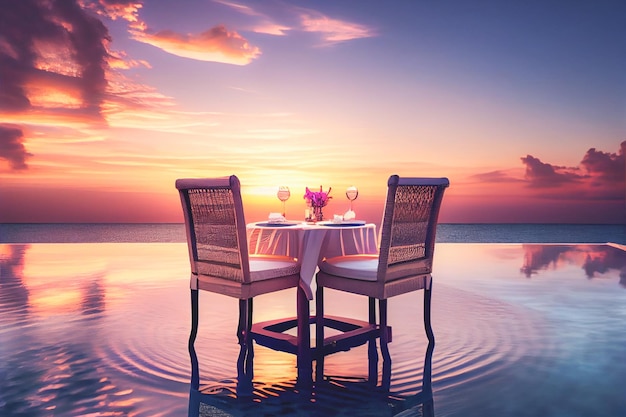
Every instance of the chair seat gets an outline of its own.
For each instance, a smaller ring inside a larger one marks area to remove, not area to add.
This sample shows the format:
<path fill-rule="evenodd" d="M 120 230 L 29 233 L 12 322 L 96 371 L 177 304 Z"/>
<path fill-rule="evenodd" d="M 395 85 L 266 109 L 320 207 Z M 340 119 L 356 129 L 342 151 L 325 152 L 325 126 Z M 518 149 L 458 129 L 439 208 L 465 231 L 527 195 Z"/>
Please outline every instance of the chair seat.
<path fill-rule="evenodd" d="M 334 257 L 324 259 L 319 265 L 320 271 L 325 274 L 334 276 L 340 279 L 351 279 L 372 282 L 377 282 L 379 259 L 378 255 L 368 254 L 359 254 Z M 411 262 L 404 262 L 387 268 L 386 280 L 384 282 L 389 283 L 393 281 L 414 278 L 422 279 L 426 275 L 430 274 L 432 267 L 430 259 L 419 259 Z"/>
<path fill-rule="evenodd" d="M 319 266 L 320 270 L 325 273 L 346 278 L 368 281 L 376 281 L 378 268 L 379 259 L 378 255 L 361 254 L 359 255 L 350 255 L 328 258 L 321 262 Z"/>
<path fill-rule="evenodd" d="M 250 255 L 249 258 L 251 281 L 260 281 L 275 278 L 289 276 L 299 274 L 300 270 L 300 266 L 296 259 L 287 256 L 267 255 Z"/>

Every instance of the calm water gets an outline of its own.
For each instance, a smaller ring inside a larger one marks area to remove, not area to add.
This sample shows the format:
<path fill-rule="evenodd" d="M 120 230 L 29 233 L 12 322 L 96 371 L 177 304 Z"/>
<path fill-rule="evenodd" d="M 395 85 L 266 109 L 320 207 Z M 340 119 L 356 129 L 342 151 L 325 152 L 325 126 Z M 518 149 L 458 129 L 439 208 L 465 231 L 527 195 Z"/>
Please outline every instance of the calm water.
<path fill-rule="evenodd" d="M 626 225 L 517 224 L 439 224 L 437 238 L 438 242 L 451 243 L 604 243 L 610 242 L 626 244 Z M 80 242 L 186 242 L 183 224 L 0 224 L 0 243 L 57 243 Z"/>
<path fill-rule="evenodd" d="M 434 352 L 432 380 L 435 416 L 620 416 L 626 414 L 624 347 L 626 343 L 626 252 L 610 245 L 498 244 L 439 243 L 436 250 L 433 296 L 433 326 L 437 340 Z M 185 243 L 174 243 L 0 244 L 0 416 L 182 416 L 187 414 L 189 366 L 186 344 L 189 328 L 188 260 Z M 393 328 L 391 394 L 384 395 L 363 383 L 367 375 L 367 349 L 363 347 L 332 355 L 326 359 L 325 376 L 328 382 L 314 398 L 295 389 L 295 356 L 256 346 L 254 353 L 254 395 L 246 400 L 234 401 L 237 385 L 236 300 L 202 292 L 200 332 L 197 344 L 203 386 L 214 395 L 216 408 L 203 406 L 203 415 L 297 416 L 348 415 L 390 416 L 401 412 L 421 389 L 426 342 L 421 321 L 422 293 L 405 294 L 389 301 L 389 321 Z M 255 322 L 294 315 L 295 291 L 288 290 L 255 299 Z M 329 314 L 366 318 L 366 303 L 359 297 L 328 291 L 325 304 Z M 421 415 L 419 408 L 409 409 L 400 415 Z"/>

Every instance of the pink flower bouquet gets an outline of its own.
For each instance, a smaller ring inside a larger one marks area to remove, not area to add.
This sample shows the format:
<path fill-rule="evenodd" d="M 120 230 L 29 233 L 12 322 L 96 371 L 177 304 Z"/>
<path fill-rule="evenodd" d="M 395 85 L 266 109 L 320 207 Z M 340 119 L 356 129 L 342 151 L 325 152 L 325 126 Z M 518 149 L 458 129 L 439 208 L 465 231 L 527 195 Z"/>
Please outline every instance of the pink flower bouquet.
<path fill-rule="evenodd" d="M 324 192 L 321 185 L 319 192 L 315 191 L 311 191 L 307 186 L 306 191 L 303 197 L 307 202 L 309 204 L 313 207 L 322 207 L 327 206 L 328 200 L 332 198 L 329 194 L 330 194 L 332 188 L 330 186 L 327 192 Z"/>

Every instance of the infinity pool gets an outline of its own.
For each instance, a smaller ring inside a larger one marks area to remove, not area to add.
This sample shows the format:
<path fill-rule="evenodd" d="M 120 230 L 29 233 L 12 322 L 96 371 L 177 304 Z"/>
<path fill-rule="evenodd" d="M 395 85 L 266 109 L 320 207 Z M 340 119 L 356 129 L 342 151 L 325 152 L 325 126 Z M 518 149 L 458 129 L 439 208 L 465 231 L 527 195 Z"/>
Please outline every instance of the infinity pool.
<path fill-rule="evenodd" d="M 626 416 L 624 347 L 626 343 L 626 251 L 607 245 L 484 244 L 439 243 L 436 248 L 432 312 L 436 343 L 432 360 L 432 384 L 435 416 Z M 53 244 L 0 244 L 0 416 L 184 416 L 188 412 L 190 367 L 187 346 L 189 327 L 188 261 L 186 243 L 133 243 Z M 296 387 L 295 356 L 258 346 L 254 348 L 253 394 L 244 398 L 236 398 L 239 346 L 235 337 L 237 300 L 202 292 L 200 327 L 196 348 L 199 355 L 202 386 L 216 399 L 201 407 L 201 415 L 301 416 L 334 415 L 406 416 L 426 414 L 420 407 L 411 407 L 411 399 L 421 391 L 427 343 L 422 324 L 422 293 L 408 294 L 389 300 L 389 321 L 393 329 L 391 390 L 385 394 L 365 383 L 368 371 L 367 346 L 328 356 L 325 365 L 326 389 L 304 396 Z M 295 315 L 295 290 L 288 290 L 255 299 L 255 322 Z M 361 298 L 327 290 L 325 301 L 328 314 L 367 319 L 367 303 Z"/>

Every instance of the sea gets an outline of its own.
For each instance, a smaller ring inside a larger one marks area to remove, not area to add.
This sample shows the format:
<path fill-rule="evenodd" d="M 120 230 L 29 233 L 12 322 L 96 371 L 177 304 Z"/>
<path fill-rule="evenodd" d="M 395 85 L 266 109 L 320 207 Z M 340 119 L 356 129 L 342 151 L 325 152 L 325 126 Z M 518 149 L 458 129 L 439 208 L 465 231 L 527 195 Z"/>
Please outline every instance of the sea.
<path fill-rule="evenodd" d="M 314 391 L 299 387 L 296 356 L 255 343 L 239 346 L 237 336 L 239 299 L 203 290 L 199 305 L 199 328 L 195 345 L 204 396 L 200 405 L 190 391 L 190 357 L 188 351 L 190 323 L 189 263 L 183 224 L 0 224 L 0 417 L 75 417 L 94 416 L 179 417 L 197 410 L 201 417 L 231 416 L 338 417 L 477 417 L 490 416 L 607 417 L 626 416 L 624 347 L 626 343 L 626 225 L 502 224 L 438 224 L 431 320 L 437 344 L 432 348 L 423 330 L 423 294 L 409 293 L 393 297 L 388 304 L 388 321 L 393 329 L 388 360 L 376 353 L 376 341 L 327 356 L 316 378 Z M 293 317 L 297 309 L 295 291 L 285 290 L 254 297 L 255 323 Z M 358 295 L 329 290 L 324 292 L 325 311 L 332 316 L 368 320 L 368 303 Z M 308 308 L 317 309 L 317 298 Z"/>
<path fill-rule="evenodd" d="M 115 242 L 124 243 L 141 242 L 148 243 L 153 242 L 170 243 L 186 241 L 183 223 L 27 223 L 1 223 L 0 228 L 0 243 L 106 243 Z M 438 225 L 437 236 L 437 243 L 607 243 L 626 244 L 626 224 L 473 224 L 443 223 Z"/>

